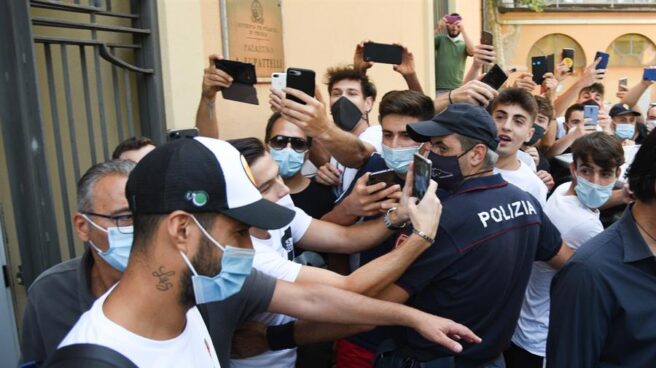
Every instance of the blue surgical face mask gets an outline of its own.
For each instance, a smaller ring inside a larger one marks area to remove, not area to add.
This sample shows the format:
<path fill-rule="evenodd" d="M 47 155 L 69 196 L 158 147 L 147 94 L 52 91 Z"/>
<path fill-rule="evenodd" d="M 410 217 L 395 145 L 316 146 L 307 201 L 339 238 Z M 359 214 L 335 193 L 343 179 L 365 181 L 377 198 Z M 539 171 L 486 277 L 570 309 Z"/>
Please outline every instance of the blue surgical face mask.
<path fill-rule="evenodd" d="M 418 151 L 419 146 L 409 147 L 391 148 L 385 145 L 382 145 L 383 157 L 387 167 L 394 170 L 397 174 L 406 174 L 409 166 L 413 159 L 414 154 Z"/>
<path fill-rule="evenodd" d="M 635 128 L 633 124 L 616 124 L 615 132 L 618 138 L 623 139 L 632 139 L 635 133 Z"/>
<path fill-rule="evenodd" d="M 118 271 L 123 272 L 127 266 L 133 239 L 133 226 L 125 226 L 120 228 L 116 227 L 110 227 L 106 229 L 97 224 L 85 215 L 82 215 L 90 224 L 99 230 L 107 234 L 109 247 L 107 251 L 103 251 L 99 248 L 89 239 L 89 243 L 103 260 Z"/>
<path fill-rule="evenodd" d="M 593 183 L 577 175 L 576 180 L 576 184 L 575 191 L 579 200 L 587 207 L 591 209 L 595 209 L 600 207 L 607 202 L 611 195 L 615 183 L 611 183 L 605 186 Z"/>
<path fill-rule="evenodd" d="M 247 277 L 251 273 L 254 255 L 254 249 L 245 249 L 229 246 L 224 247 L 210 235 L 200 224 L 193 215 L 192 218 L 203 234 L 209 241 L 222 250 L 223 254 L 221 262 L 221 269 L 219 273 L 212 277 L 198 274 L 186 255 L 181 251 L 179 252 L 193 274 L 192 281 L 196 304 L 201 304 L 224 300 L 240 291 Z"/>
<path fill-rule="evenodd" d="M 305 159 L 305 152 L 301 153 L 297 152 L 288 146 L 287 148 L 281 149 L 280 150 L 271 148 L 269 151 L 272 157 L 278 165 L 280 175 L 284 178 L 288 178 L 293 176 L 300 171 L 304 163 Z"/>

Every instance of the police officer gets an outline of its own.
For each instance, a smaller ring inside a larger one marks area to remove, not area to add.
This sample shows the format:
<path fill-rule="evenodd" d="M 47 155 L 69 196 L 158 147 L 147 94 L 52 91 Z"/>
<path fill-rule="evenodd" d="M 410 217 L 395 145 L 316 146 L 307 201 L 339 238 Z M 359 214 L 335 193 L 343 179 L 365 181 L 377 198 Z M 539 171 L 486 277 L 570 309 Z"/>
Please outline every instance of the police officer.
<path fill-rule="evenodd" d="M 482 344 L 464 344 L 463 352 L 456 354 L 429 342 L 409 329 L 401 329 L 395 336 L 397 350 L 391 355 L 420 362 L 423 367 L 503 367 L 502 351 L 508 347 L 518 316 L 533 262 L 540 259 L 559 269 L 571 255 L 571 248 L 563 246 L 560 234 L 544 214 L 538 201 L 529 194 L 508 183 L 498 174 L 493 174 L 498 140 L 495 124 L 490 115 L 481 108 L 466 104 L 452 104 L 445 111 L 428 121 L 409 124 L 407 130 L 412 140 L 429 143 L 430 150 L 427 157 L 432 163 L 432 177 L 443 191 L 443 213 L 434 244 L 416 260 L 401 278 L 381 293 L 386 299 L 408 304 L 423 311 L 461 321 L 482 337 Z M 400 238 L 408 235 L 409 229 Z"/>

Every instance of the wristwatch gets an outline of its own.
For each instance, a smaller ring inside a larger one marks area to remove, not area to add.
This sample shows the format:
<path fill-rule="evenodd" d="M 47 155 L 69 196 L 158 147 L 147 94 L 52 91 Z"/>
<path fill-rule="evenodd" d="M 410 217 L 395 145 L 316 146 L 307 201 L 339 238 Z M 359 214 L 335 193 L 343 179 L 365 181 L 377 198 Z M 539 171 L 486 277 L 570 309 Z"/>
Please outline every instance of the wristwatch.
<path fill-rule="evenodd" d="M 390 216 L 393 212 L 397 210 L 396 206 L 391 208 L 389 209 L 384 217 L 383 221 L 386 228 L 392 230 L 399 230 L 404 228 L 407 224 L 407 222 L 405 222 L 398 226 L 393 224 L 390 218 Z"/>

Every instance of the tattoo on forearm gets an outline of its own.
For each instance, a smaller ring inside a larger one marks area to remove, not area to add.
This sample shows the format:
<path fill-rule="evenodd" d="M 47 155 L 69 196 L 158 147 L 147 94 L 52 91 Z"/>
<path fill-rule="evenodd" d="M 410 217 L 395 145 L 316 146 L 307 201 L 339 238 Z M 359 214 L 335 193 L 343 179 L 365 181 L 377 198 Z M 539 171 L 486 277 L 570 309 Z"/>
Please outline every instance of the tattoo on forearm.
<path fill-rule="evenodd" d="M 152 272 L 152 275 L 157 278 L 158 278 L 158 282 L 156 286 L 157 290 L 162 291 L 166 291 L 173 287 L 173 285 L 170 281 L 169 278 L 175 275 L 175 271 L 171 271 L 165 272 L 162 265 L 158 270 Z"/>
<path fill-rule="evenodd" d="M 211 121 L 213 119 L 214 115 L 215 102 L 211 101 L 208 100 L 207 103 L 208 117 Z"/>

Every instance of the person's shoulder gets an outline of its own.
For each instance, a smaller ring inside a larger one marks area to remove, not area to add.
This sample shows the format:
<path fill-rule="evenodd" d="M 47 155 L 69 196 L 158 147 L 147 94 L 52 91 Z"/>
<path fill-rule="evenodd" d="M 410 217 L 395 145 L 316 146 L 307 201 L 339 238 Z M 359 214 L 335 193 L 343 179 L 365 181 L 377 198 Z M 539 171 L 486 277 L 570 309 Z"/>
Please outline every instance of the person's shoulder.
<path fill-rule="evenodd" d="M 82 266 L 82 258 L 81 256 L 57 264 L 49 268 L 40 274 L 37 278 L 31 285 L 28 290 L 28 294 L 30 294 L 41 291 L 46 291 L 51 290 L 55 285 L 63 283 L 68 284 L 75 279 L 78 271 Z"/>
<path fill-rule="evenodd" d="M 593 237 L 579 247 L 568 263 L 584 265 L 595 270 L 601 270 L 618 262 L 622 262 L 622 245 L 619 233 L 616 227 L 612 226 L 611 227 Z"/>

